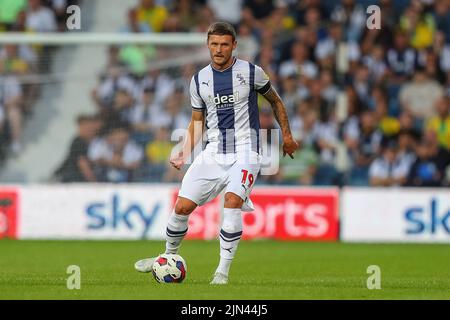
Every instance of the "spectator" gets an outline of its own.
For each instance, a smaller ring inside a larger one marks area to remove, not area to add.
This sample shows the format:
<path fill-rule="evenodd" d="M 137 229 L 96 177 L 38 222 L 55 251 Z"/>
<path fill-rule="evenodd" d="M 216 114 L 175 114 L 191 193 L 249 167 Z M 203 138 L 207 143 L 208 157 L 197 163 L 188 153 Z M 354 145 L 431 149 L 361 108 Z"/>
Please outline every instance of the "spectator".
<path fill-rule="evenodd" d="M 0 60 L 3 60 L 6 68 L 6 71 L 12 73 L 19 75 L 29 74 L 30 72 L 35 70 L 35 64 L 37 60 L 37 57 L 34 51 L 27 45 L 23 45 L 6 44 L 0 51 Z"/>
<path fill-rule="evenodd" d="M 383 148 L 382 154 L 371 163 L 369 170 L 370 185 L 375 186 L 400 186 L 405 183 L 409 172 L 409 168 L 405 162 L 402 162 L 398 155 L 398 147 L 397 142 L 391 138 Z"/>
<path fill-rule="evenodd" d="M 407 79 L 407 77 L 413 74 L 415 69 L 420 64 L 419 56 L 416 50 L 408 46 L 408 36 L 402 30 L 397 30 L 394 35 L 393 47 L 388 49 L 386 57 L 389 74 L 389 81 L 394 84 L 400 84 Z"/>
<path fill-rule="evenodd" d="M 383 46 L 376 45 L 371 51 L 369 55 L 364 56 L 362 59 L 363 64 L 367 66 L 369 71 L 369 78 L 375 80 L 373 81 L 377 83 L 381 83 L 384 79 L 386 75 L 387 70 L 387 66 L 384 58 L 385 54 Z"/>
<path fill-rule="evenodd" d="M 282 78 L 287 77 L 291 75 L 295 75 L 300 77 L 304 77 L 308 79 L 313 79 L 317 77 L 318 73 L 318 68 L 314 63 L 309 60 L 309 54 L 307 48 L 304 44 L 300 42 L 296 42 L 292 48 L 291 55 L 291 59 L 282 63 L 280 66 L 279 73 Z"/>
<path fill-rule="evenodd" d="M 168 17 L 168 13 L 167 9 L 163 6 L 156 5 L 154 0 L 140 0 L 140 4 L 136 8 L 137 19 L 139 23 L 146 23 L 153 32 L 161 32 L 163 28 L 165 22 Z"/>
<path fill-rule="evenodd" d="M 280 158 L 280 178 L 283 183 L 294 184 L 309 185 L 313 184 L 319 162 L 319 158 L 314 143 L 314 135 L 316 131 L 317 119 L 317 112 L 312 109 L 304 109 L 302 128 L 293 132 L 297 142 L 303 146 L 294 153 L 294 159 Z"/>
<path fill-rule="evenodd" d="M 155 121 L 158 125 L 158 127 L 167 127 L 171 134 L 175 129 L 186 129 L 188 126 L 190 120 L 185 114 L 182 110 L 181 102 L 176 96 L 172 96 L 167 98 L 165 105 L 165 109 L 158 112 L 155 116 Z"/>
<path fill-rule="evenodd" d="M 359 98 L 354 87 L 348 84 L 345 89 L 346 105 L 346 118 L 343 122 L 341 126 L 342 136 L 347 148 L 353 148 L 357 142 L 358 138 L 359 130 L 359 118 L 362 111 L 365 107 L 362 102 Z"/>
<path fill-rule="evenodd" d="M 108 52 L 107 61 L 105 65 L 105 70 L 109 70 L 110 67 L 114 67 L 122 65 L 121 64 L 121 63 L 119 55 L 120 51 L 120 47 L 117 45 L 110 45 L 108 48 Z"/>
<path fill-rule="evenodd" d="M 166 173 L 168 173 L 168 160 L 175 144 L 170 141 L 170 133 L 171 133 L 167 127 L 161 126 L 156 131 L 155 138 L 146 145 L 145 150 L 146 160 L 148 164 L 149 176 L 149 181 L 163 181 L 165 177 L 169 181 L 179 181 L 175 177 L 178 175 L 174 175 L 177 171 L 170 170 L 170 174 L 166 177 Z"/>
<path fill-rule="evenodd" d="M 400 17 L 399 24 L 402 30 L 408 33 L 410 40 L 411 46 L 418 50 L 423 49 L 431 45 L 433 40 L 435 28 L 435 23 L 433 15 L 429 13 L 424 11 L 424 5 L 421 1 L 413 0 L 410 5 L 404 12 L 404 14 Z"/>
<path fill-rule="evenodd" d="M 326 36 L 326 30 L 323 25 L 323 21 L 321 19 L 321 12 L 317 7 L 313 6 L 309 8 L 308 8 L 305 13 L 305 26 L 311 33 L 314 32 L 318 41 L 322 39 Z"/>
<path fill-rule="evenodd" d="M 128 125 L 131 123 L 134 104 L 134 100 L 127 90 L 118 90 L 115 96 L 113 105 L 111 109 L 107 111 L 104 115 L 105 123 L 105 127 L 108 128 L 114 127 L 118 123 L 125 123 Z"/>
<path fill-rule="evenodd" d="M 192 0 L 178 0 L 176 2 L 174 12 L 179 17 L 181 26 L 183 30 L 192 31 L 202 20 L 201 15 L 197 13 L 199 9 L 199 5 Z"/>
<path fill-rule="evenodd" d="M 142 97 L 142 91 L 144 88 L 153 87 L 155 88 L 155 104 L 158 105 L 158 108 L 162 109 L 162 106 L 168 97 L 173 94 L 175 90 L 175 86 L 176 82 L 165 72 L 161 70 L 157 69 L 150 69 L 147 73 L 142 79 L 136 87 L 137 93 L 137 97 Z"/>
<path fill-rule="evenodd" d="M 450 98 L 446 97 L 443 97 L 436 101 L 435 107 L 436 111 L 436 115 L 427 120 L 426 129 L 433 131 L 437 135 L 439 142 L 440 146 L 450 151 Z"/>
<path fill-rule="evenodd" d="M 276 83 L 278 82 L 278 70 L 276 62 L 275 53 L 275 52 L 271 44 L 264 44 L 266 45 L 262 45 L 258 55 L 256 57 L 256 63 L 268 74 L 270 79 Z"/>
<path fill-rule="evenodd" d="M 412 165 L 416 159 L 416 156 L 414 152 L 416 142 L 418 139 L 414 131 L 405 129 L 406 130 L 401 130 L 398 134 L 396 138 L 399 146 L 398 153 L 398 157 L 400 162 L 404 163 L 405 167 L 407 167 L 408 173 Z"/>
<path fill-rule="evenodd" d="M 281 97 L 286 107 L 289 116 L 291 117 L 294 115 L 296 106 L 301 99 L 297 86 L 297 75 L 290 75 L 282 80 Z"/>
<path fill-rule="evenodd" d="M 386 5 L 381 6 L 381 23 L 379 29 L 373 28 L 372 29 L 364 28 L 359 45 L 363 56 L 370 56 L 373 52 L 379 50 L 376 48 L 383 48 L 383 60 L 385 60 L 386 49 L 392 47 L 393 35 L 396 23 L 396 19 L 394 15 L 389 16 L 389 13 L 385 13 L 385 9 L 386 11 L 391 10 L 386 8 Z M 392 7 L 392 0 L 380 0 L 385 3 L 389 3 L 389 6 Z"/>
<path fill-rule="evenodd" d="M 438 82 L 432 79 L 428 78 L 423 68 L 418 68 L 414 74 L 413 81 L 405 83 L 400 90 L 399 97 L 402 109 L 410 112 L 412 116 L 419 120 L 423 120 L 434 115 L 434 106 L 437 100 L 443 96 L 443 88 Z"/>
<path fill-rule="evenodd" d="M 379 96 L 374 98 L 375 108 L 374 113 L 377 123 L 378 123 L 378 127 L 383 135 L 389 137 L 395 136 L 399 132 L 400 128 L 400 124 L 399 120 L 395 117 L 390 116 L 388 108 L 387 99 L 383 92 L 382 88 L 377 88 L 372 91 L 373 92 L 372 96 Z"/>
<path fill-rule="evenodd" d="M 17 17 L 22 10 L 26 8 L 26 0 L 0 0 L 0 31 L 11 31 L 16 21 Z"/>
<path fill-rule="evenodd" d="M 335 105 L 336 100 L 339 92 L 339 90 L 334 79 L 333 74 L 331 70 L 323 70 L 320 74 L 320 79 L 322 91 L 321 96 L 326 100 L 328 105 Z"/>
<path fill-rule="evenodd" d="M 319 0 L 307 0 L 305 1 L 291 1 L 292 5 L 291 6 L 291 14 L 295 19 L 297 25 L 306 25 L 306 13 L 309 8 L 314 8 L 318 10 L 321 18 L 329 21 L 329 13 L 326 7 L 326 3 L 324 3 Z"/>
<path fill-rule="evenodd" d="M 318 112 L 320 119 L 330 119 L 334 114 L 334 105 L 326 100 L 323 96 L 323 92 L 322 83 L 318 78 L 317 80 L 313 80 L 309 82 L 309 93 L 308 100 L 312 108 Z"/>
<path fill-rule="evenodd" d="M 366 104 L 368 103 L 372 87 L 372 81 L 371 79 L 369 70 L 367 66 L 363 64 L 359 64 L 355 70 L 354 71 L 354 76 L 352 81 L 352 85 L 354 86 L 357 93 L 360 99 Z"/>
<path fill-rule="evenodd" d="M 55 15 L 53 11 L 43 5 L 41 0 L 28 0 L 28 6 L 26 14 L 26 25 L 27 29 L 36 32 L 53 32 L 57 31 L 57 27 Z"/>
<path fill-rule="evenodd" d="M 278 136 L 273 136 L 271 135 L 275 132 L 272 130 L 279 129 L 276 124 L 275 121 L 274 117 L 273 112 L 270 107 L 266 106 L 263 106 L 259 112 L 259 116 L 260 126 L 261 130 L 265 130 L 267 133 L 267 139 L 264 143 L 271 144 L 272 144 L 272 142 L 276 141 Z"/>
<path fill-rule="evenodd" d="M 181 76 L 177 79 L 176 78 L 174 86 L 175 88 L 175 93 L 181 95 L 183 102 L 184 100 L 183 105 L 187 104 L 187 105 L 190 109 L 190 84 L 192 76 L 196 73 L 195 65 L 190 63 L 183 65 L 181 72 Z"/>
<path fill-rule="evenodd" d="M 327 36 L 320 40 L 315 48 L 315 54 L 314 52 L 315 57 L 319 62 L 320 66 L 326 64 L 324 61 L 325 59 L 334 58 L 339 45 L 341 42 L 343 37 L 342 32 L 342 26 L 338 23 L 331 23 L 328 28 Z"/>
<path fill-rule="evenodd" d="M 447 73 L 447 80 L 445 89 L 445 93 L 447 97 L 450 97 L 450 71 L 448 72 Z"/>
<path fill-rule="evenodd" d="M 201 32 L 206 33 L 210 24 L 216 21 L 215 16 L 214 18 L 214 13 L 209 6 L 203 5 L 198 9 L 199 23 L 191 29 L 193 30 L 191 31 L 197 32 Z"/>
<path fill-rule="evenodd" d="M 442 180 L 444 180 L 446 172 L 450 167 L 450 152 L 445 148 L 440 146 L 437 134 L 432 130 L 425 130 L 423 134 L 423 140 L 427 143 L 430 148 L 430 152 L 431 158 L 436 165 L 442 177 Z"/>
<path fill-rule="evenodd" d="M 164 23 L 163 28 L 161 31 L 166 33 L 171 32 L 187 32 L 187 30 L 184 30 L 181 23 L 180 18 L 176 13 L 171 13 L 167 18 Z"/>
<path fill-rule="evenodd" d="M 96 175 L 98 181 L 103 182 L 120 183 L 133 181 L 133 172 L 140 166 L 143 159 L 143 150 L 129 138 L 129 131 L 126 125 L 118 124 L 116 128 L 110 128 L 108 132 L 101 138 L 96 139 L 91 142 L 88 151 L 88 157 L 95 166 Z"/>
<path fill-rule="evenodd" d="M 129 33 L 150 33 L 152 30 L 149 25 L 149 24 L 143 21 L 139 21 L 138 16 L 138 12 L 136 8 L 131 8 L 133 9 L 128 10 L 128 19 L 127 24 L 122 30 L 122 32 Z"/>
<path fill-rule="evenodd" d="M 238 37 L 237 41 L 239 42 L 238 50 L 238 54 L 241 58 L 246 60 L 253 61 L 259 50 L 259 46 L 258 42 L 252 32 L 252 28 L 245 24 L 240 24 L 238 31 Z"/>
<path fill-rule="evenodd" d="M 111 65 L 107 70 L 106 76 L 101 79 L 101 83 L 92 91 L 92 96 L 97 105 L 99 109 L 99 112 L 104 113 L 112 107 L 116 93 L 120 90 L 124 90 L 133 95 L 136 89 L 135 84 L 132 78 L 127 75 L 123 72 L 123 67 L 119 65 Z"/>
<path fill-rule="evenodd" d="M 311 108 L 317 112 L 319 121 L 318 121 L 314 128 L 314 143 L 318 151 L 320 161 L 314 178 L 314 185 L 333 185 L 337 184 L 338 173 L 335 167 L 336 157 L 336 153 L 338 138 L 338 127 L 333 118 L 333 114 L 320 112 L 317 108 Z"/>
<path fill-rule="evenodd" d="M 435 1 L 434 2 L 434 9 L 432 13 L 430 13 L 434 15 L 434 19 L 436 24 L 436 27 L 439 31 L 444 33 L 445 42 L 450 43 L 450 5 L 448 1 L 444 0 L 437 0 Z"/>
<path fill-rule="evenodd" d="M 99 131 L 101 126 L 100 116 L 90 116 L 82 115 L 77 118 L 78 129 L 78 133 L 77 137 L 73 139 L 67 156 L 63 163 L 55 172 L 55 176 L 59 178 L 61 182 L 95 182 L 97 181 L 92 164 L 88 158 L 88 153 L 89 143 L 95 138 Z"/>
<path fill-rule="evenodd" d="M 306 45 L 310 59 L 313 59 L 314 55 L 314 49 L 317 45 L 319 40 L 321 40 L 321 38 L 319 38 L 317 30 L 311 27 L 306 26 L 303 28 L 304 32 L 303 36 L 301 37 L 301 41 Z"/>
<path fill-rule="evenodd" d="M 155 58 L 156 54 L 155 48 L 151 45 L 139 44 L 129 44 L 121 47 L 119 54 L 120 61 L 126 66 L 129 72 L 132 76 L 142 77 L 148 69 L 148 64 L 151 59 Z"/>
<path fill-rule="evenodd" d="M 206 0 L 207 5 L 209 6 L 214 13 L 216 19 L 222 21 L 226 21 L 236 26 L 238 25 L 241 19 L 242 11 L 243 0 Z"/>
<path fill-rule="evenodd" d="M 134 106 L 131 112 L 130 117 L 131 122 L 134 133 L 133 136 L 134 140 L 144 145 L 148 143 L 153 137 L 157 127 L 158 123 L 156 122 L 154 100 L 154 89 L 155 88 L 151 87 L 144 90 L 142 101 L 138 104 Z"/>
<path fill-rule="evenodd" d="M 66 30 L 66 25 L 67 19 L 69 15 L 67 12 L 67 8 L 71 5 L 76 4 L 78 0 L 51 0 L 49 1 L 47 0 L 47 3 L 50 7 L 54 13 L 57 24 L 58 28 L 57 26 L 58 31 L 62 32 Z"/>
<path fill-rule="evenodd" d="M 425 72 L 427 75 L 429 79 L 434 79 L 441 84 L 445 84 L 445 73 L 442 68 L 440 62 L 439 53 L 436 52 L 430 49 L 425 52 L 424 57 L 424 64 Z"/>
<path fill-rule="evenodd" d="M 22 131 L 22 117 L 23 119 L 22 108 L 23 94 L 22 87 L 16 77 L 5 72 L 5 63 L 0 60 L 0 108 L 6 116 L 11 132 L 11 146 L 10 148 L 13 155 L 18 155 L 22 149 L 21 141 Z"/>
<path fill-rule="evenodd" d="M 366 18 L 364 10 L 361 5 L 355 4 L 355 0 L 342 0 L 341 4 L 337 5 L 331 14 L 331 19 L 334 21 L 339 23 L 345 27 L 345 35 L 347 41 L 352 41 L 356 42 L 360 40 L 361 35 L 366 22 Z"/>
<path fill-rule="evenodd" d="M 445 37 L 443 33 L 444 32 L 437 32 L 436 34 L 435 41 L 433 46 L 433 50 L 439 58 L 439 66 L 443 73 L 447 73 L 450 72 L 450 41 L 446 43 L 445 41 Z M 447 78 L 448 80 L 448 75 Z"/>
<path fill-rule="evenodd" d="M 11 31 L 18 32 L 26 32 L 30 31 L 27 28 L 27 12 L 24 10 L 23 10 L 18 13 L 15 21 L 11 28 Z"/>
<path fill-rule="evenodd" d="M 273 1 L 274 0 L 244 0 L 242 15 L 242 22 L 255 26 L 260 29 L 262 29 L 264 25 L 263 24 L 263 20 L 269 17 L 273 11 L 275 7 Z"/>
<path fill-rule="evenodd" d="M 378 155 L 382 136 L 381 132 L 377 128 L 374 112 L 369 110 L 364 110 L 360 116 L 358 127 L 353 127 L 352 130 L 346 133 L 346 143 L 350 153 L 350 158 L 352 161 L 352 168 L 350 172 L 350 184 L 355 185 L 368 185 L 368 170 L 371 163 Z"/>
<path fill-rule="evenodd" d="M 17 78 L 29 75 L 36 71 L 36 67 L 35 63 L 37 59 L 36 55 L 32 49 L 27 45 L 21 44 L 23 45 L 6 44 L 4 47 L 0 49 L 0 60 L 2 60 L 5 67 L 5 72 L 10 75 Z M 38 89 L 36 83 L 20 83 L 23 98 L 21 101 L 21 113 L 27 115 L 31 110 L 32 102 L 36 95 Z"/>
<path fill-rule="evenodd" d="M 421 140 L 416 149 L 417 159 L 413 164 L 410 170 L 408 177 L 407 184 L 408 186 L 423 187 L 436 187 L 440 186 L 443 178 L 443 173 L 439 171 L 439 169 L 432 157 L 431 147 L 426 140 Z"/>

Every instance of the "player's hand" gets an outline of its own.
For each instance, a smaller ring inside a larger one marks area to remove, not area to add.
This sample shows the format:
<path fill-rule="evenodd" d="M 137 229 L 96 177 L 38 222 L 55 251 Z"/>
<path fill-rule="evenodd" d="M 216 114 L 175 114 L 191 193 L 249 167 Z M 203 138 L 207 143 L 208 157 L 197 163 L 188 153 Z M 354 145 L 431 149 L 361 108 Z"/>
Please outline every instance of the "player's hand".
<path fill-rule="evenodd" d="M 288 136 L 283 139 L 283 156 L 284 158 L 287 153 L 291 158 L 292 159 L 294 159 L 293 155 L 298 148 L 299 148 L 299 144 L 291 137 L 293 136 Z"/>
<path fill-rule="evenodd" d="M 178 170 L 180 170 L 183 165 L 184 165 L 185 161 L 182 153 L 181 152 L 171 157 L 170 160 L 169 159 L 171 165 Z"/>

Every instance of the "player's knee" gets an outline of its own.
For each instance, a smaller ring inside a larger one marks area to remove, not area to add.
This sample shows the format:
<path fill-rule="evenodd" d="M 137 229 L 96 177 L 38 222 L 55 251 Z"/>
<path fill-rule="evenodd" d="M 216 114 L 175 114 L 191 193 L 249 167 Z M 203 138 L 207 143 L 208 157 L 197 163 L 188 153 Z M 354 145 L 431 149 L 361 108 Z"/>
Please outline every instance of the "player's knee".
<path fill-rule="evenodd" d="M 227 208 L 241 208 L 243 204 L 243 199 L 239 196 L 231 192 L 228 192 L 225 194 L 224 205 Z"/>
<path fill-rule="evenodd" d="M 182 198 L 178 198 L 176 202 L 174 210 L 176 214 L 183 215 L 188 215 L 194 211 L 194 210 L 197 206 L 194 202 L 188 199 Z"/>

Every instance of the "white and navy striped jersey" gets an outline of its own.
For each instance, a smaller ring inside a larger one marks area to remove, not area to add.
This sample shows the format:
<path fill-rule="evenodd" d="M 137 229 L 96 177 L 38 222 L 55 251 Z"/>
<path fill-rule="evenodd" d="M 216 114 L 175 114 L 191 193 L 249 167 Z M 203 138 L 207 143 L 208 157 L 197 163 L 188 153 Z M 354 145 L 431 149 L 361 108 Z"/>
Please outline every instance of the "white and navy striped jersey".
<path fill-rule="evenodd" d="M 225 70 L 216 70 L 209 64 L 192 77 L 190 87 L 191 104 L 194 110 L 201 110 L 206 112 L 207 148 L 212 151 L 220 154 L 233 153 L 250 150 L 260 153 L 259 132 L 260 127 L 257 100 L 257 93 L 265 94 L 271 88 L 269 78 L 260 67 L 244 60 L 234 58 L 233 64 Z"/>

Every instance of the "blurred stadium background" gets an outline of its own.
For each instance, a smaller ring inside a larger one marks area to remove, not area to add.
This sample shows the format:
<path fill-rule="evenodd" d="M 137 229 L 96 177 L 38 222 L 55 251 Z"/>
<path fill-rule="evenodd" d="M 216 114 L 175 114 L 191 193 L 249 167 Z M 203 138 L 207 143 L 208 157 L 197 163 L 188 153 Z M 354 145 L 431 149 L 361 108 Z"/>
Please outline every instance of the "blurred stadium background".
<path fill-rule="evenodd" d="M 182 176 L 167 167 L 167 159 L 173 144 L 169 139 L 173 128 L 185 128 L 190 118 L 188 90 L 189 78 L 209 60 L 202 34 L 211 22 L 224 19 L 235 25 L 239 35 L 238 56 L 255 62 L 267 71 L 286 104 L 294 133 L 303 145 L 294 161 L 282 159 L 279 174 L 259 177 L 258 183 L 270 184 L 356 186 L 449 186 L 449 165 L 450 129 L 449 110 L 450 34 L 448 1 L 288 1 L 246 1 L 242 0 L 224 1 L 192 0 L 170 1 L 118 1 L 111 7 L 107 1 L 85 1 L 1 0 L 0 27 L 4 34 L 11 31 L 28 35 L 45 34 L 48 43 L 2 40 L 0 53 L 1 91 L 0 117 L 1 149 L 1 181 L 14 183 L 59 182 L 179 182 Z M 129 161 L 124 171 L 102 164 L 102 140 L 111 135 L 111 127 L 126 127 L 125 141 L 118 142 L 129 146 L 121 158 Z M 381 29 L 368 30 L 366 8 L 371 3 L 381 7 Z M 66 21 L 70 15 L 65 9 L 74 4 L 81 7 L 81 30 L 67 30 Z M 260 118 L 263 129 L 277 128 L 270 107 L 260 100 Z M 123 38 L 113 37 L 111 33 L 134 35 L 157 35 L 154 43 L 139 42 L 123 44 Z M 159 44 L 158 39 L 190 32 L 191 38 L 175 37 L 170 45 Z M 82 36 L 77 40 L 52 39 L 54 32 Z M 82 35 L 106 32 L 107 36 L 88 41 Z M 80 169 L 76 161 L 81 157 L 87 160 L 86 168 Z M 98 121 L 90 119 L 97 114 Z"/>
<path fill-rule="evenodd" d="M 252 197 L 257 211 L 244 214 L 244 238 L 249 239 L 404 242 L 450 242 L 450 2 L 445 0 L 344 0 L 338 1 L 294 0 L 0 0 L 0 237 L 27 239 L 164 239 L 165 224 L 184 173 L 170 168 L 167 161 L 175 142 L 170 139 L 173 129 L 186 128 L 190 119 L 189 82 L 192 75 L 209 62 L 205 33 L 209 24 L 220 19 L 235 25 L 238 35 L 238 56 L 260 65 L 268 74 L 286 104 L 293 133 L 301 145 L 293 160 L 282 157 L 277 175 L 259 175 Z M 192 214 L 188 236 L 192 239 L 215 239 L 220 218 L 220 197 Z M 278 126 L 269 105 L 259 96 L 261 128 L 274 130 Z M 381 29 L 367 29 L 367 7 L 374 4 L 381 8 Z M 65 11 L 73 5 L 80 7 L 81 30 L 69 30 L 66 23 L 74 13 Z"/>

